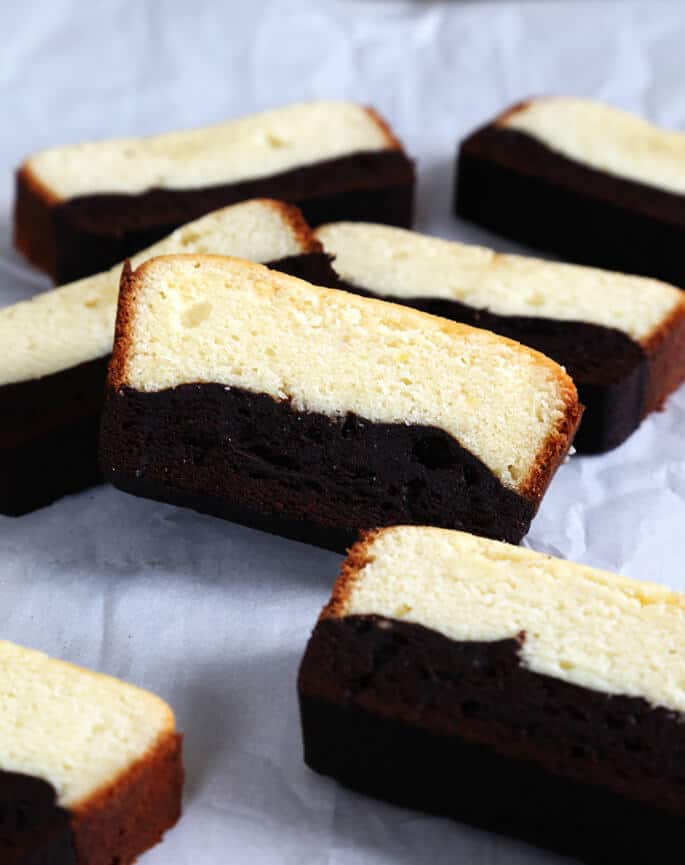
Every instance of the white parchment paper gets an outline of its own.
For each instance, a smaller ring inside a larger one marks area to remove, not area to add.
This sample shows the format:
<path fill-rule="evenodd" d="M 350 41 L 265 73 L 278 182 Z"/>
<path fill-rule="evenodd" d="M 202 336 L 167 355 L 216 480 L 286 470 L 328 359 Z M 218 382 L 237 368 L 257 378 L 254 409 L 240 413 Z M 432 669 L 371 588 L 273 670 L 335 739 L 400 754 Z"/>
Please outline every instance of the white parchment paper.
<path fill-rule="evenodd" d="M 11 248 L 12 172 L 25 154 L 38 148 L 90 138 L 149 133 L 205 123 L 301 99 L 332 96 L 358 99 L 378 106 L 419 161 L 418 228 L 448 237 L 487 243 L 505 251 L 522 249 L 457 221 L 449 213 L 456 140 L 509 103 L 533 93 L 569 93 L 606 100 L 673 127 L 685 128 L 684 2 L 631 2 L 417 2 L 361 0 L 214 0 L 80 2 L 76 0 L 0 1 L 0 97 L 0 303 L 11 303 L 49 286 Z M 314 620 L 328 595 L 340 561 L 339 556 L 101 487 L 19 519 L 0 518 L 0 636 L 150 687 L 171 702 L 186 736 L 187 787 L 184 818 L 162 845 L 144 856 L 145 865 L 217 865 L 221 863 L 306 863 L 332 865 L 359 863 L 518 865 L 562 861 L 523 844 L 358 797 L 308 771 L 302 763 L 295 690 L 296 669 Z M 530 547 L 685 589 L 685 568 L 680 543 L 685 522 L 685 388 L 612 455 L 574 460 L 560 470 L 527 540 Z"/>

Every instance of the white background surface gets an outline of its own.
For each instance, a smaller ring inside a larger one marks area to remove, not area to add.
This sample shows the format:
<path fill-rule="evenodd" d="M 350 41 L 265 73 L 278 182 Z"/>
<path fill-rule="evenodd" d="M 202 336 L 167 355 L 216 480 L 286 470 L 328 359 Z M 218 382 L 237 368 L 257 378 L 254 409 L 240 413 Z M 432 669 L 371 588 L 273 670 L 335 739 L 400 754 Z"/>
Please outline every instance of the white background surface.
<path fill-rule="evenodd" d="M 0 304 L 24 298 L 49 285 L 11 250 L 12 171 L 28 151 L 87 138 L 149 133 L 208 122 L 310 97 L 347 96 L 373 104 L 388 118 L 419 163 L 418 227 L 448 237 L 483 241 L 505 250 L 515 246 L 459 223 L 449 215 L 456 140 L 515 99 L 546 91 L 606 99 L 669 126 L 685 128 L 683 61 L 685 2 L 413 2 L 257 0 L 163 2 L 50 0 L 23 2 L 0 0 L 0 96 Z M 145 865 L 304 863 L 331 865 L 358 863 L 521 865 L 562 861 L 521 844 L 360 798 L 307 771 L 302 762 L 295 689 L 297 667 L 305 642 L 338 570 L 338 556 L 100 487 L 19 519 L 0 518 L 0 635 L 149 687 L 169 700 L 186 735 L 186 815 L 161 846 L 143 857 Z M 685 589 L 685 572 L 679 543 L 685 521 L 685 388 L 625 445 L 607 457 L 575 459 L 558 474 L 527 540 L 531 547 Z"/>

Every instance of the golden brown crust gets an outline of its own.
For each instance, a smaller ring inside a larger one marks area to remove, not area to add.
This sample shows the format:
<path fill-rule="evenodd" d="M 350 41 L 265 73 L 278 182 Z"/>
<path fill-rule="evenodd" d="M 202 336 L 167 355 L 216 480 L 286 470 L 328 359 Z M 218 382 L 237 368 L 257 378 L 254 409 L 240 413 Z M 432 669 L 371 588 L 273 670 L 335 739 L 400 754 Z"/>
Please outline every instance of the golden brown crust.
<path fill-rule="evenodd" d="M 671 313 L 641 344 L 647 356 L 648 371 L 643 408 L 643 417 L 652 411 L 659 409 L 667 397 L 685 381 L 685 295 Z"/>
<path fill-rule="evenodd" d="M 319 621 L 330 618 L 340 618 L 345 616 L 350 594 L 354 585 L 359 578 L 360 573 L 366 565 L 373 561 L 373 557 L 369 550 L 375 540 L 389 529 L 375 529 L 361 532 L 359 538 L 348 551 L 347 557 L 341 566 L 341 570 L 333 588 L 330 600 L 323 609 L 319 617 Z"/>
<path fill-rule="evenodd" d="M 283 221 L 289 228 L 302 254 L 323 253 L 323 246 L 316 238 L 312 230 L 306 221 L 300 209 L 294 205 L 279 200 L 263 198 L 254 200 L 274 209 L 280 216 Z"/>
<path fill-rule="evenodd" d="M 146 850 L 160 841 L 164 833 L 177 822 L 181 814 L 181 803 L 184 774 L 182 762 L 182 737 L 172 729 L 163 734 L 147 754 L 135 763 L 111 784 L 71 810 L 71 821 L 77 865 L 128 865 Z"/>
<path fill-rule="evenodd" d="M 30 262 L 44 271 L 54 278 L 56 277 L 57 258 L 55 231 L 53 221 L 53 208 L 60 200 L 44 185 L 31 169 L 29 161 L 25 161 L 16 174 L 16 189 L 14 215 L 14 245 Z"/>
<path fill-rule="evenodd" d="M 26 159 L 19 168 L 18 174 L 46 204 L 48 206 L 52 206 L 61 203 L 62 199 L 51 189 L 43 183 L 43 182 L 33 170 L 31 166 L 31 159 Z"/>
<path fill-rule="evenodd" d="M 134 313 L 134 301 L 139 283 L 137 277 L 144 265 L 142 265 L 134 272 L 128 259 L 124 263 L 120 281 L 113 350 L 108 370 L 107 388 L 117 389 L 125 384 L 127 375 L 127 362 L 131 344 L 131 336 Z"/>
<path fill-rule="evenodd" d="M 568 375 L 559 368 L 556 377 L 561 390 L 564 410 L 554 430 L 545 441 L 529 474 L 516 490 L 537 507 L 545 493 L 556 471 L 568 454 L 582 417 L 584 407 L 579 402 L 575 385 Z"/>
<path fill-rule="evenodd" d="M 533 102 L 537 101 L 537 97 L 529 97 L 514 104 L 492 120 L 489 125 L 498 126 L 506 124 L 510 117 L 528 108 Z"/>
<path fill-rule="evenodd" d="M 395 135 L 388 122 L 371 106 L 364 106 L 364 110 L 374 123 L 380 128 L 384 135 L 388 148 L 398 150 L 404 152 L 403 145 Z"/>

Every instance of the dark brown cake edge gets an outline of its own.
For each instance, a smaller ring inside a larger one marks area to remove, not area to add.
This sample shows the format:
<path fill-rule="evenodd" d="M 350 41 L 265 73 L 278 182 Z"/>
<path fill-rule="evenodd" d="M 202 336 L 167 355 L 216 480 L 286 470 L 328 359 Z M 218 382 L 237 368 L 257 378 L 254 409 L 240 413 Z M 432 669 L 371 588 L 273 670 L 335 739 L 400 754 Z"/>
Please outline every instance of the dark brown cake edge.
<path fill-rule="evenodd" d="M 328 527 L 304 518 L 293 518 L 280 514 L 263 512 L 236 502 L 220 501 L 213 497 L 193 493 L 154 480 L 131 477 L 128 473 L 103 468 L 104 479 L 117 489 L 128 494 L 175 506 L 184 508 L 269 534 L 343 554 L 355 540 L 358 534 L 358 529 Z"/>
<path fill-rule="evenodd" d="M 653 411 L 660 409 L 668 396 L 680 387 L 685 379 L 685 295 L 683 300 L 673 312 L 643 343 L 647 356 L 648 369 L 643 410 L 643 417 Z"/>
<path fill-rule="evenodd" d="M 590 865 L 652 865 L 669 862 L 682 841 L 682 820 L 640 803 L 634 803 L 590 785 L 554 777 L 536 767 L 496 755 L 482 746 L 454 741 L 383 718 L 301 693 L 299 702 L 305 764 L 312 770 L 330 778 L 359 794 L 434 816 L 446 817 L 498 835 L 512 837 L 559 854 L 573 856 Z M 394 759 L 397 771 L 384 771 Z M 548 816 L 556 806 L 559 813 Z"/>
<path fill-rule="evenodd" d="M 71 822 L 77 863 L 84 865 L 110 865 L 114 862 L 128 865 L 146 850 L 158 843 L 166 831 L 174 826 L 180 817 L 184 774 L 182 759 L 182 736 L 172 731 L 162 735 L 152 749 L 103 790 L 71 810 Z"/>
<path fill-rule="evenodd" d="M 314 629 L 300 668 L 298 686 L 306 764 L 361 792 L 402 805 L 452 817 L 599 863 L 613 861 L 649 865 L 671 858 L 654 856 L 675 849 L 685 805 L 682 789 L 682 724 L 678 713 L 652 707 L 641 699 L 599 693 L 525 670 L 518 661 L 519 643 L 516 639 L 487 643 L 458 643 L 419 625 L 373 616 L 323 617 Z"/>
<path fill-rule="evenodd" d="M 557 153 L 531 136 L 501 125 L 506 117 L 527 103 L 520 103 L 463 140 L 458 150 L 454 207 L 455 215 L 482 225 L 503 235 L 578 263 L 659 278 L 685 289 L 685 264 L 681 252 L 685 235 L 685 209 L 683 196 L 596 170 Z"/>
<path fill-rule="evenodd" d="M 25 163 L 17 172 L 15 178 L 14 230 L 13 240 L 15 248 L 37 267 L 55 278 L 57 271 L 57 253 L 55 231 L 53 217 L 53 209 L 58 203 L 49 190 L 35 177 Z"/>

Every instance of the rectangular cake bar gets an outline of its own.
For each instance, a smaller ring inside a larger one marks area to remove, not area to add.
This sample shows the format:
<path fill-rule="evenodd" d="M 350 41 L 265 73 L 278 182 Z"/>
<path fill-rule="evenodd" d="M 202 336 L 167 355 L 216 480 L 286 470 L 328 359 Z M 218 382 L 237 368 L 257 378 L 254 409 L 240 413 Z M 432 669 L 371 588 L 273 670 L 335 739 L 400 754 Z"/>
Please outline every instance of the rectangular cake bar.
<path fill-rule="evenodd" d="M 415 167 L 386 123 L 374 110 L 349 102 L 322 101 L 291 105 L 206 128 L 167 133 L 149 138 L 114 139 L 50 149 L 32 155 L 18 170 L 15 213 L 15 244 L 29 259 L 61 284 L 104 270 L 157 241 L 181 225 L 228 204 L 262 196 L 298 204 L 312 225 L 334 219 L 365 219 L 411 226 Z"/>
<path fill-rule="evenodd" d="M 180 819 L 183 783 L 182 744 L 170 706 L 152 694 L 108 676 L 98 674 L 8 642 L 0 641 L 0 863 L 11 865 L 128 865 L 154 844 Z"/>
<path fill-rule="evenodd" d="M 108 481 L 132 493 L 185 506 L 334 549 L 344 549 L 361 529 L 407 521 L 460 528 L 516 542 L 523 537 L 555 471 L 568 450 L 582 412 L 572 380 L 557 364 L 535 351 L 496 335 L 398 306 L 320 287 L 253 264 L 221 256 L 183 256 L 154 258 L 122 277 L 114 352 L 109 372 L 101 442 L 102 469 Z"/>
<path fill-rule="evenodd" d="M 514 106 L 462 141 L 459 152 L 455 204 L 456 214 L 519 241 L 579 263 L 655 277 L 685 288 L 685 261 L 681 252 L 685 243 L 685 133 L 660 129 L 637 117 L 599 103 L 574 98 L 550 97 L 530 99 Z"/>
<path fill-rule="evenodd" d="M 76 492 L 98 482 L 97 444 L 107 365 L 111 351 L 121 264 L 108 271 L 73 283 L 0 310 L 0 412 L 3 422 L 0 432 L 0 513 L 16 516 L 45 505 L 66 494 Z M 223 252 L 254 259 L 328 285 L 335 278 L 327 258 L 295 207 L 268 200 L 254 200 L 222 209 L 185 226 L 133 259 L 135 265 L 155 254 L 182 252 Z"/>
<path fill-rule="evenodd" d="M 564 852 L 594 864 L 657 865 L 677 858 L 685 815 L 685 597 L 662 588 L 474 536 L 425 527 L 393 527 L 368 534 L 352 548 L 306 649 L 298 681 L 306 764 L 361 792 L 402 805 L 445 815 Z"/>
<path fill-rule="evenodd" d="M 361 223 L 342 222 L 322 226 L 314 233 L 334 259 L 334 267 L 340 277 L 339 288 L 407 305 L 430 313 L 497 332 L 539 350 L 561 364 L 573 378 L 586 411 L 574 444 L 578 452 L 595 453 L 606 451 L 624 442 L 647 414 L 659 408 L 669 394 L 685 381 L 685 292 L 652 279 L 524 257 L 500 254 L 485 248 L 450 242 L 394 227 Z"/>

